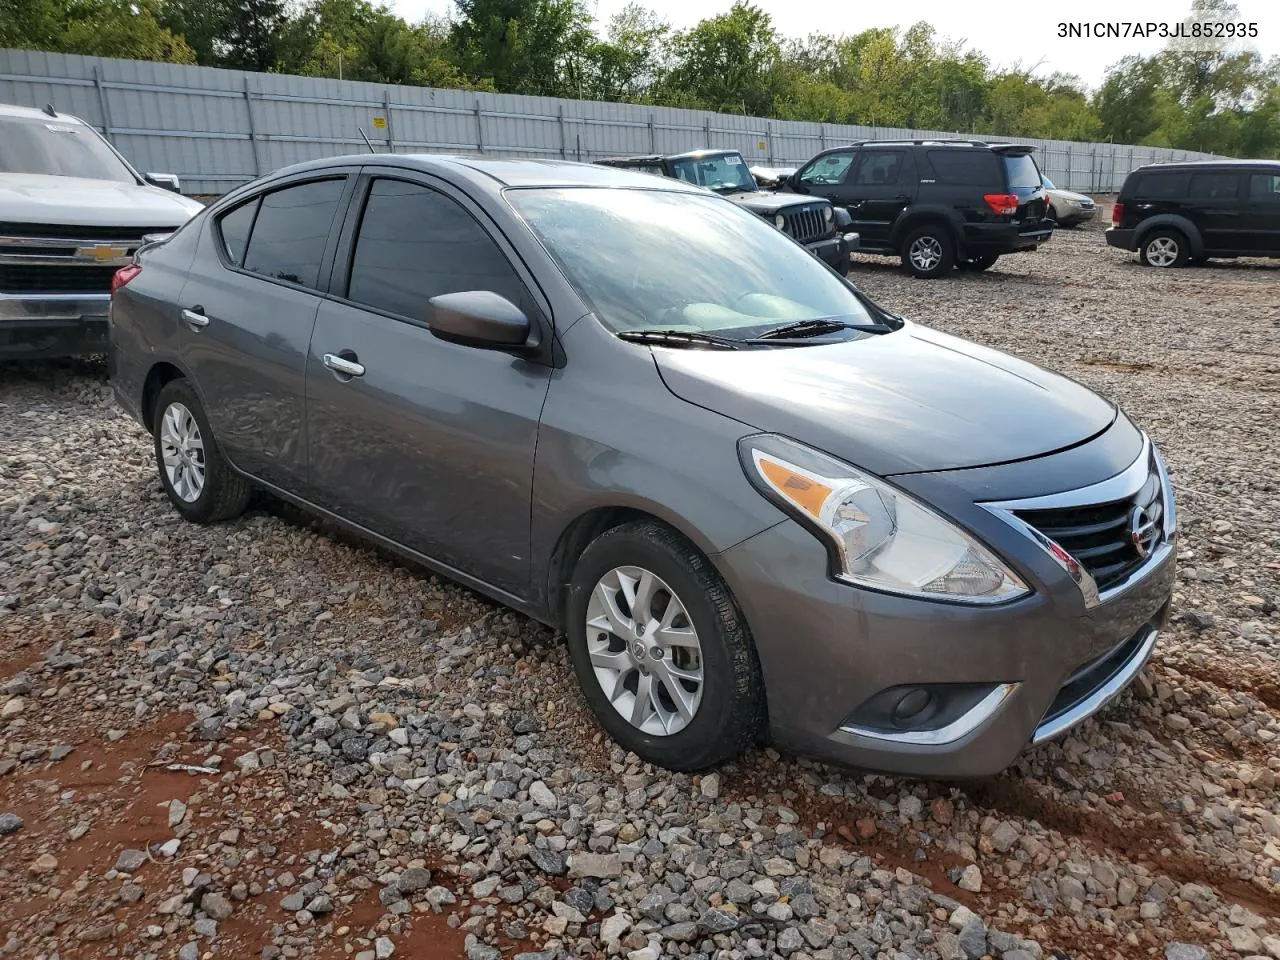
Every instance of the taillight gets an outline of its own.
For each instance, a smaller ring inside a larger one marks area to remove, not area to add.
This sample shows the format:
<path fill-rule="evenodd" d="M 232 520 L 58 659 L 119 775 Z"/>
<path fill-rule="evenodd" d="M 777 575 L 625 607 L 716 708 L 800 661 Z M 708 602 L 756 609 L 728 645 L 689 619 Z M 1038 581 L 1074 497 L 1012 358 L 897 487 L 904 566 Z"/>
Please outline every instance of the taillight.
<path fill-rule="evenodd" d="M 121 268 L 115 272 L 111 280 L 110 291 L 112 295 L 133 280 L 142 271 L 142 267 L 137 264 L 131 264 Z"/>
<path fill-rule="evenodd" d="M 985 194 L 984 200 L 996 215 L 1009 216 L 1016 214 L 1019 201 L 1017 195 L 1009 194 Z"/>
<path fill-rule="evenodd" d="M 1124 204 L 1117 201 L 1113 206 L 1111 214 L 1111 221 L 1114 226 L 1118 226 L 1123 222 L 1124 212 Z"/>

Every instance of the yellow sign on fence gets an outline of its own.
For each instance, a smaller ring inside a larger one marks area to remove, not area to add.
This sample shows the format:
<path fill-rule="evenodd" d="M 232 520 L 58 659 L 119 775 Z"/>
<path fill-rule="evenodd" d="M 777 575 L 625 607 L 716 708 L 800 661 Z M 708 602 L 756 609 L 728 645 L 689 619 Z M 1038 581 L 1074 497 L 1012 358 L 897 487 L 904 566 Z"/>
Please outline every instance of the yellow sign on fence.
<path fill-rule="evenodd" d="M 374 116 L 372 119 L 372 125 L 375 129 L 384 130 L 386 129 L 388 125 L 386 116 Z"/>

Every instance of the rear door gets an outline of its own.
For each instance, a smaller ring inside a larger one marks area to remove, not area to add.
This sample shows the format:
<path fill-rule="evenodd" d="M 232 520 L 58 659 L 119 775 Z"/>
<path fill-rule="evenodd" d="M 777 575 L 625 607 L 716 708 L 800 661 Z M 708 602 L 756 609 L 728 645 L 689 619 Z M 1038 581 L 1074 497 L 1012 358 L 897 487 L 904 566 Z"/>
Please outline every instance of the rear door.
<path fill-rule="evenodd" d="M 1232 253 L 1248 250 L 1245 220 L 1244 174 L 1234 170 L 1197 170 L 1190 173 L 1187 198 L 1190 219 L 1198 226 L 1205 243 L 1206 252 Z"/>
<path fill-rule="evenodd" d="M 1280 169 L 1251 170 L 1247 175 L 1249 179 L 1248 201 L 1244 213 L 1242 227 L 1245 233 L 1244 239 L 1250 249 L 1272 256 L 1280 255 Z"/>
<path fill-rule="evenodd" d="M 906 206 L 913 202 L 917 180 L 914 160 L 905 148 L 863 147 L 856 162 L 847 173 L 842 191 L 856 231 L 860 234 L 863 247 L 887 247 L 892 226 Z"/>
<path fill-rule="evenodd" d="M 182 337 L 178 353 L 200 392 L 214 433 L 230 460 L 241 469 L 272 484 L 296 491 L 305 480 L 307 455 L 304 402 L 306 355 L 321 297 L 318 290 L 327 282 L 337 227 L 347 200 L 353 171 L 326 173 L 291 181 L 257 195 L 212 219 L 180 296 L 180 315 L 174 318 Z"/>
<path fill-rule="evenodd" d="M 1120 198 L 1125 204 L 1123 227 L 1136 227 L 1144 220 L 1160 214 L 1174 214 L 1188 217 L 1195 221 L 1187 199 L 1188 185 L 1190 176 L 1187 171 L 1171 170 L 1153 170 L 1132 176 L 1136 179 L 1131 187 L 1127 181 Z"/>

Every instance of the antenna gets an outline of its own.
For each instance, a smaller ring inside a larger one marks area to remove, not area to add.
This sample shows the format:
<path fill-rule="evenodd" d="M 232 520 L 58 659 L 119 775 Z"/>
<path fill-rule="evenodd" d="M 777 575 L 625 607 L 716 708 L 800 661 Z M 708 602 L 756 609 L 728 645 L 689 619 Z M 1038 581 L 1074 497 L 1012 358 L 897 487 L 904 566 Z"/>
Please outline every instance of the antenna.
<path fill-rule="evenodd" d="M 370 153 L 376 153 L 377 152 L 369 139 L 362 129 L 358 127 L 358 130 L 361 136 L 368 147 Z"/>
<path fill-rule="evenodd" d="M 54 118 L 58 116 L 52 104 L 48 102 L 43 108 L 43 112 L 47 115 Z"/>

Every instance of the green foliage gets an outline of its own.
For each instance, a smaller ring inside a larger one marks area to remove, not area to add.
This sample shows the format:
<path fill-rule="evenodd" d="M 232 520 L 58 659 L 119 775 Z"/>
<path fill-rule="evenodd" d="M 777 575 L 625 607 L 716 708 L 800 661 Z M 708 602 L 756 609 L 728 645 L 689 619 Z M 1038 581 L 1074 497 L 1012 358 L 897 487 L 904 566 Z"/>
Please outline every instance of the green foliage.
<path fill-rule="evenodd" d="M 1280 57 L 1268 61 L 1237 43 L 1187 49 L 1173 44 L 1151 57 L 1126 57 L 1114 64 L 1097 90 L 1089 95 L 1075 77 L 993 68 L 981 54 L 939 39 L 923 21 L 905 30 L 875 28 L 848 37 L 819 34 L 789 41 L 779 36 L 768 13 L 744 0 L 686 30 L 676 31 L 639 3 L 630 3 L 599 32 L 581 0 L 455 0 L 454 17 L 411 24 L 368 0 L 283 0 L 0 0 L 0 45 L 408 84 L 666 105 L 788 119 L 1032 138 L 1112 141 L 1248 156 L 1280 156 Z M 1228 0 L 1192 0 L 1192 16 L 1238 17 Z"/>

